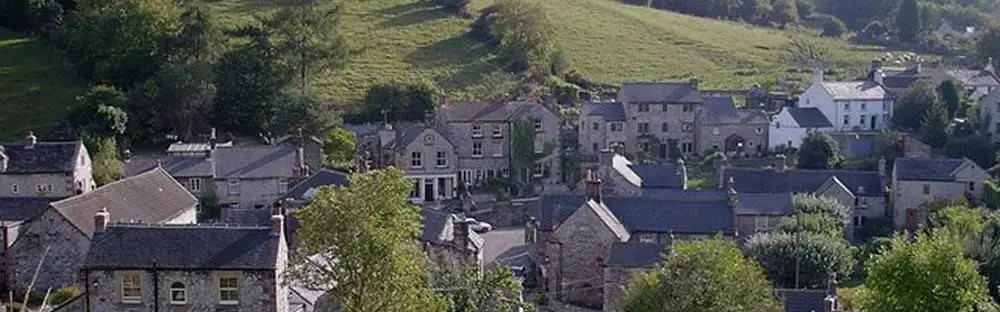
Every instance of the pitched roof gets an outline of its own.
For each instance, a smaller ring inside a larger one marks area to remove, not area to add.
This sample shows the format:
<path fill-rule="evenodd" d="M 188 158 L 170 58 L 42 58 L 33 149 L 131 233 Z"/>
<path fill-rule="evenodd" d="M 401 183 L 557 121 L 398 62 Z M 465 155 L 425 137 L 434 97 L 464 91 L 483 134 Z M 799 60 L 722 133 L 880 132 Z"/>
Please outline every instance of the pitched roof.
<path fill-rule="evenodd" d="M 40 215 L 49 207 L 50 203 L 64 198 L 48 198 L 26 197 L 0 197 L 0 221 L 26 221 L 34 218 Z"/>
<path fill-rule="evenodd" d="M 423 123 L 417 123 L 396 132 L 396 137 L 389 142 L 384 142 L 384 147 L 388 149 L 402 149 L 407 147 L 423 134 L 427 131 L 434 131 L 441 135 L 448 144 L 454 146 L 454 143 L 448 138 L 447 132 L 435 125 L 429 126 Z"/>
<path fill-rule="evenodd" d="M 775 293 L 779 300 L 783 301 L 785 307 L 784 312 L 825 312 L 824 300 L 828 296 L 825 290 L 788 289 L 776 289 Z"/>
<path fill-rule="evenodd" d="M 445 121 L 452 122 L 487 121 L 510 121 L 518 119 L 523 114 L 531 110 L 536 106 L 541 106 L 541 103 L 531 102 L 519 102 L 496 103 L 484 102 L 455 102 L 442 105 L 438 110 L 439 114 Z"/>
<path fill-rule="evenodd" d="M 702 96 L 698 90 L 697 86 L 687 82 L 662 82 L 658 83 L 640 82 L 627 82 L 622 85 L 618 98 L 623 102 L 663 102 L 686 103 L 699 103 L 703 102 Z"/>
<path fill-rule="evenodd" d="M 150 223 L 158 223 L 169 220 L 195 208 L 199 201 L 164 170 L 158 168 L 154 170 L 105 185 L 87 193 L 62 200 L 51 204 L 54 209 L 61 214 L 78 229 L 88 236 L 93 235 L 94 225 L 93 218 L 95 213 L 106 207 L 113 220 L 132 220 Z"/>
<path fill-rule="evenodd" d="M 4 174 L 24 174 L 47 173 L 64 173 L 73 172 L 78 159 L 82 144 L 79 140 L 69 142 L 37 142 L 36 144 L 14 143 L 0 143 L 0 151 L 8 157 L 8 164 Z"/>
<path fill-rule="evenodd" d="M 626 121 L 627 118 L 623 104 L 619 102 L 586 102 L 581 107 L 581 111 L 584 116 L 599 116 L 608 121 Z"/>
<path fill-rule="evenodd" d="M 136 157 L 132 157 L 124 166 L 124 174 L 128 176 L 148 171 L 159 165 L 176 177 L 251 178 L 262 178 L 285 177 L 291 176 L 295 167 L 299 165 L 298 148 L 290 144 L 274 145 L 219 147 L 212 151 L 211 158 L 199 156 Z"/>
<path fill-rule="evenodd" d="M 693 201 L 660 199 L 643 197 L 638 198 L 628 197 L 604 197 L 603 203 L 629 232 L 651 232 L 666 233 L 672 231 L 679 233 L 713 234 L 721 232 L 726 234 L 733 233 L 733 223 L 732 212 L 725 200 L 709 201 Z M 540 210 L 539 230 L 554 230 L 574 212 L 586 202 L 584 196 L 564 195 L 542 196 Z"/>
<path fill-rule="evenodd" d="M 325 168 L 320 170 L 305 180 L 296 185 L 281 198 L 291 198 L 299 200 L 305 200 L 311 197 L 316 189 L 323 186 L 345 186 L 349 183 L 348 178 L 348 173 L 340 171 Z"/>
<path fill-rule="evenodd" d="M 612 161 L 612 168 L 631 183 L 644 189 L 678 188 L 683 188 L 685 183 L 685 178 L 677 173 L 678 165 L 669 163 L 663 164 L 634 164 L 622 155 L 614 154 Z"/>
<path fill-rule="evenodd" d="M 967 162 L 972 163 L 965 158 L 959 159 L 955 158 L 949 159 L 933 159 L 911 158 L 900 158 L 895 161 L 896 178 L 900 180 L 927 181 L 955 181 L 954 172 Z"/>
<path fill-rule="evenodd" d="M 458 216 L 453 214 L 429 208 L 421 208 L 421 214 L 423 225 L 423 230 L 419 239 L 426 242 L 437 243 L 442 243 L 451 242 L 455 239 L 454 232 L 454 222 Z M 484 239 L 477 233 L 473 231 L 468 231 L 470 248 L 477 249 L 481 249 L 484 243 Z"/>
<path fill-rule="evenodd" d="M 629 232 L 622 223 L 606 205 L 604 202 L 599 202 L 592 200 L 588 200 L 585 204 L 585 206 L 592 210 L 611 231 L 622 241 L 626 241 L 630 238 Z"/>
<path fill-rule="evenodd" d="M 844 82 L 823 82 L 822 85 L 831 96 L 836 100 L 860 100 L 864 99 L 869 100 L 888 99 L 890 96 L 886 91 L 884 87 L 876 83 L 869 81 L 848 81 Z"/>
<path fill-rule="evenodd" d="M 739 122 L 740 116 L 732 96 L 704 96 L 704 103 L 701 108 L 702 110 L 699 116 L 702 122 L 710 124 Z"/>
<path fill-rule="evenodd" d="M 787 215 L 793 213 L 792 193 L 739 193 L 738 197 L 736 210 L 737 214 L 758 215 Z"/>
<path fill-rule="evenodd" d="M 1000 80 L 991 72 L 984 70 L 969 70 L 960 69 L 956 70 L 948 70 L 947 72 L 949 76 L 965 85 L 977 87 L 982 86 L 1000 86 Z"/>
<path fill-rule="evenodd" d="M 253 226 L 249 227 L 231 227 L 196 225 L 109 225 L 104 232 L 95 234 L 84 265 L 84 269 L 146 269 L 154 267 L 164 269 L 224 269 L 269 270 L 276 268 L 280 241 L 280 236 L 272 236 L 270 227 Z"/>
<path fill-rule="evenodd" d="M 799 108 L 789 107 L 785 108 L 800 127 L 813 128 L 820 128 L 833 127 L 833 125 L 819 109 L 814 107 Z"/>
<path fill-rule="evenodd" d="M 786 170 L 782 172 L 772 169 L 734 168 L 730 167 L 724 169 L 722 173 L 723 181 L 733 178 L 735 190 L 741 194 L 746 193 L 810 193 L 814 192 L 831 177 L 835 176 L 857 196 L 880 196 L 882 192 L 882 179 L 877 172 L 838 170 Z M 864 192 L 858 192 L 859 186 Z"/>
<path fill-rule="evenodd" d="M 651 243 L 629 242 L 616 242 L 612 244 L 606 265 L 614 267 L 637 268 L 650 268 L 663 261 L 664 253 L 668 251 L 667 246 Z"/>
<path fill-rule="evenodd" d="M 219 222 L 224 224 L 241 225 L 257 225 L 261 226 L 270 224 L 270 220 L 272 216 L 271 209 L 256 209 L 234 208 L 227 208 L 229 207 L 221 209 L 219 220 Z"/>

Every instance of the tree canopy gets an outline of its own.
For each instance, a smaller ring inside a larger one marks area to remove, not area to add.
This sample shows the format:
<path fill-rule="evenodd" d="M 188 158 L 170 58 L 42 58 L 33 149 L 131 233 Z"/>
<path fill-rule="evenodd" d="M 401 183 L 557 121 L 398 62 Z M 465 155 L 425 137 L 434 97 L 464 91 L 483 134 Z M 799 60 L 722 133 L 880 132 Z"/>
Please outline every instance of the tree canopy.
<path fill-rule="evenodd" d="M 830 135 L 823 132 L 810 132 L 803 140 L 798 151 L 798 167 L 804 169 L 829 169 L 834 167 L 839 161 L 839 150 L 836 142 Z"/>
<path fill-rule="evenodd" d="M 920 128 L 925 115 L 933 106 L 937 101 L 937 95 L 934 89 L 930 84 L 921 82 L 914 85 L 907 89 L 894 106 L 892 121 L 894 126 L 902 130 L 916 130 Z"/>
<path fill-rule="evenodd" d="M 921 30 L 921 12 L 917 2 L 917 0 L 902 0 L 896 18 L 896 26 L 899 32 L 901 39 L 908 42 L 914 42 L 916 41 Z"/>
<path fill-rule="evenodd" d="M 787 288 L 804 288 L 823 289 L 827 287 L 831 279 L 838 277 L 844 278 L 850 275 L 854 266 L 854 259 L 851 249 L 843 238 L 808 232 L 798 233 L 760 233 L 751 237 L 746 244 L 746 249 L 749 256 L 761 263 L 771 280 Z"/>

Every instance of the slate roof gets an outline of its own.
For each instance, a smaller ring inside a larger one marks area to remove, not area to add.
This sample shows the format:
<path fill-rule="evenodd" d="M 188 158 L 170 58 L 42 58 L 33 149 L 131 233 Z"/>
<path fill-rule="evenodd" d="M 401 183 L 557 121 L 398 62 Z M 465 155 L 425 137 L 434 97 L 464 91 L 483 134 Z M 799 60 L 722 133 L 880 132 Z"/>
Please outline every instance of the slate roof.
<path fill-rule="evenodd" d="M 667 247 L 659 244 L 634 242 L 614 242 L 611 248 L 608 259 L 605 265 L 613 267 L 636 268 L 653 268 L 657 263 L 662 262 L 664 253 L 667 252 Z"/>
<path fill-rule="evenodd" d="M 775 293 L 779 300 L 783 302 L 785 307 L 784 312 L 824 312 L 825 310 L 824 301 L 827 295 L 825 290 L 786 289 L 776 289 Z"/>
<path fill-rule="evenodd" d="M 726 234 L 733 233 L 733 223 L 732 213 L 726 201 L 689 201 L 667 200 L 651 198 L 605 197 L 603 203 L 625 227 L 630 232 L 651 232 L 666 233 L 672 230 L 677 233 L 713 234 L 721 232 Z M 539 229 L 550 231 L 555 229 L 574 212 L 585 203 L 585 196 L 564 195 L 542 196 L 539 225 Z"/>
<path fill-rule="evenodd" d="M 155 267 L 161 269 L 188 270 L 236 269 L 243 270 L 272 270 L 276 268 L 279 246 L 279 236 L 272 236 L 270 227 L 231 227 L 196 225 L 117 225 L 111 224 L 104 232 L 95 234 L 84 265 L 84 269 L 149 269 Z"/>
<path fill-rule="evenodd" d="M 448 213 L 429 208 L 422 208 L 420 213 L 422 218 L 423 226 L 423 231 L 419 239 L 426 242 L 437 243 L 444 243 L 454 241 L 454 221 L 457 217 L 453 214 Z M 483 247 L 484 241 L 482 237 L 477 233 L 469 230 L 469 240 L 472 245 L 471 248 L 480 249 Z"/>
<path fill-rule="evenodd" d="M 41 214 L 49 207 L 50 203 L 63 199 L 28 197 L 0 197 L 0 221 L 25 221 L 33 219 Z"/>
<path fill-rule="evenodd" d="M 219 222 L 224 224 L 241 225 L 256 225 L 261 226 L 270 224 L 270 219 L 272 216 L 271 209 L 256 209 L 234 208 L 223 208 L 220 213 Z"/>
<path fill-rule="evenodd" d="M 977 87 L 982 86 L 991 86 L 993 87 L 1000 86 L 1000 82 L 996 76 L 988 71 L 982 70 L 968 70 L 960 69 L 958 70 L 950 70 L 946 72 L 950 75 L 949 76 L 968 86 L 973 86 Z"/>
<path fill-rule="evenodd" d="M 746 193 L 812 193 L 831 177 L 835 176 L 856 195 L 865 196 L 881 196 L 883 192 L 882 185 L 882 179 L 877 172 L 838 170 L 797 170 L 789 169 L 782 172 L 772 169 L 734 168 L 725 168 L 722 173 L 724 182 L 733 177 L 735 190 L 741 194 Z M 863 187 L 864 193 L 857 193 L 858 187 Z"/>
<path fill-rule="evenodd" d="M 785 108 L 794 120 L 798 123 L 800 127 L 811 128 L 820 128 L 833 127 L 832 123 L 822 113 L 818 108 L 812 107 L 800 108 L 789 107 Z"/>
<path fill-rule="evenodd" d="M 438 110 L 439 114 L 445 121 L 452 122 L 487 121 L 510 121 L 518 119 L 523 114 L 531 110 L 536 105 L 544 107 L 540 103 L 532 102 L 513 102 L 501 103 L 479 102 L 454 102 L 442 105 Z"/>
<path fill-rule="evenodd" d="M 0 152 L 2 152 L 9 158 L 7 168 L 4 174 L 26 174 L 49 173 L 66 173 L 73 172 L 76 163 L 80 155 L 82 144 L 79 140 L 69 142 L 38 142 L 34 145 L 22 143 L 0 143 Z"/>
<path fill-rule="evenodd" d="M 793 213 L 792 193 L 742 193 L 738 195 L 736 211 L 738 215 L 788 215 Z"/>
<path fill-rule="evenodd" d="M 619 240 L 626 241 L 629 239 L 630 235 L 629 231 L 625 227 L 624 225 L 607 206 L 605 202 L 599 202 L 592 200 L 588 200 L 585 205 L 595 213 L 601 220 L 616 236 Z"/>
<path fill-rule="evenodd" d="M 619 100 L 623 102 L 659 102 L 682 103 L 703 103 L 702 97 L 696 86 L 686 82 L 649 83 L 647 82 L 626 82 L 622 86 L 619 92 Z"/>
<path fill-rule="evenodd" d="M 390 142 L 383 142 L 386 149 L 404 149 L 420 137 L 427 131 L 434 131 L 441 135 L 447 143 L 454 146 L 454 143 L 445 135 L 446 131 L 436 126 L 432 126 L 428 127 L 426 124 L 420 123 L 410 125 L 408 128 L 398 130 L 396 133 L 396 137 Z"/>
<path fill-rule="evenodd" d="M 158 163 L 173 176 L 178 178 L 193 177 L 234 178 L 263 178 L 286 177 L 292 176 L 294 168 L 298 166 L 298 147 L 288 144 L 272 146 L 268 145 L 248 146 L 218 147 L 213 151 L 211 159 L 201 156 L 133 157 L 124 164 L 124 175 L 129 176 L 145 172 L 156 167 Z"/>
<path fill-rule="evenodd" d="M 848 81 L 846 82 L 823 82 L 822 85 L 827 92 L 832 96 L 834 100 L 872 100 L 887 99 L 891 97 L 882 86 L 870 81 Z"/>
<path fill-rule="evenodd" d="M 685 182 L 682 176 L 677 174 L 677 165 L 668 163 L 666 164 L 634 164 L 622 155 L 614 154 L 612 161 L 612 168 L 632 184 L 645 189 L 678 188 L 683 188 Z"/>
<path fill-rule="evenodd" d="M 325 168 L 320 170 L 305 180 L 291 188 L 282 198 L 291 198 L 299 200 L 305 200 L 311 197 L 313 192 L 318 188 L 322 186 L 346 186 L 348 183 L 348 173 L 340 171 Z"/>
<path fill-rule="evenodd" d="M 931 159 L 909 158 L 898 158 L 895 162 L 895 173 L 898 180 L 929 181 L 954 181 L 955 179 L 953 172 L 958 169 L 967 162 L 972 163 L 966 159 Z"/>
<path fill-rule="evenodd" d="M 705 96 L 700 117 L 704 123 L 712 124 L 738 122 L 740 118 L 740 115 L 731 96 Z"/>
<path fill-rule="evenodd" d="M 54 209 L 61 214 L 73 225 L 87 236 L 92 236 L 94 229 L 93 215 L 105 207 L 110 214 L 111 220 L 138 221 L 149 223 L 160 223 L 174 218 L 196 207 L 198 200 L 164 170 L 160 169 L 155 169 L 142 174 L 127 178 L 105 185 L 87 193 L 62 200 L 51 204 Z"/>
<path fill-rule="evenodd" d="M 599 116 L 608 121 L 626 121 L 627 118 L 623 104 L 618 102 L 588 102 L 581 105 L 582 114 L 586 116 Z"/>

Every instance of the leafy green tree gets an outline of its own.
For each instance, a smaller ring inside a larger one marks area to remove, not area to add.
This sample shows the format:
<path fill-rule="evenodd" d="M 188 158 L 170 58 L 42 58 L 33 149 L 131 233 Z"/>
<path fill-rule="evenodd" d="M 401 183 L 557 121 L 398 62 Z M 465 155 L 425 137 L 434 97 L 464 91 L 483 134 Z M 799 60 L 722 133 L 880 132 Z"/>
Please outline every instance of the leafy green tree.
<path fill-rule="evenodd" d="M 306 133 L 321 133 L 325 132 L 337 123 L 336 117 L 331 108 L 327 106 L 315 95 L 311 93 L 302 92 L 298 90 L 286 90 L 282 91 L 274 105 L 274 110 L 268 123 L 268 132 L 275 134 L 285 134 L 292 133 L 301 128 Z"/>
<path fill-rule="evenodd" d="M 844 23 L 834 16 L 826 14 L 814 14 L 811 19 L 817 20 L 822 27 L 822 36 L 831 37 L 839 37 L 847 32 L 847 28 Z"/>
<path fill-rule="evenodd" d="M 795 6 L 797 14 L 800 19 L 804 19 L 814 14 L 815 10 L 815 5 L 808 0 L 795 0 Z"/>
<path fill-rule="evenodd" d="M 168 62 L 168 58 L 172 53 L 170 43 L 180 30 L 180 8 L 174 0 L 111 0 L 109 1 L 82 1 L 77 10 L 67 21 L 65 33 L 58 44 L 75 68 L 77 73 L 97 84 L 109 84 L 125 89 L 150 77 Z"/>
<path fill-rule="evenodd" d="M 921 82 L 907 89 L 894 106 L 893 116 L 892 119 L 894 126 L 902 130 L 914 130 L 919 129 L 925 115 L 937 101 L 937 96 L 933 87 L 927 83 Z"/>
<path fill-rule="evenodd" d="M 502 265 L 497 265 L 490 269 L 486 269 L 481 272 L 479 268 L 471 268 L 459 274 L 444 272 L 437 274 L 434 283 L 450 299 L 452 306 L 449 312 L 504 312 L 517 311 L 517 308 L 530 308 L 527 303 L 521 300 L 522 286 L 507 267 Z"/>
<path fill-rule="evenodd" d="M 916 41 L 921 30 L 921 12 L 916 0 L 903 0 L 899 8 L 896 18 L 896 26 L 899 32 L 901 39 L 907 42 L 914 42 Z"/>
<path fill-rule="evenodd" d="M 789 24 L 798 22 L 798 9 L 797 11 L 795 0 L 777 0 L 772 4 L 770 16 L 770 20 L 784 27 Z"/>
<path fill-rule="evenodd" d="M 296 211 L 301 224 L 298 233 L 299 251 L 306 255 L 313 255 L 312 260 L 294 256 L 289 273 L 309 287 L 316 289 L 328 289 L 345 312 L 398 311 L 434 312 L 447 310 L 447 302 L 444 297 L 429 289 L 428 260 L 413 240 L 421 234 L 421 220 L 419 208 L 408 203 L 407 198 L 413 183 L 398 169 L 368 171 L 352 174 L 347 187 L 320 187 L 310 204 Z"/>
<path fill-rule="evenodd" d="M 829 237 L 840 238 L 844 238 L 844 223 L 847 219 L 850 212 L 848 208 L 833 198 L 808 194 L 797 194 L 792 198 L 793 210 L 793 215 L 785 219 L 779 227 L 779 232 L 790 233 L 810 233 L 829 236 Z"/>
<path fill-rule="evenodd" d="M 877 135 L 875 141 L 875 156 L 886 160 L 890 164 L 895 159 L 904 155 L 905 134 L 897 131 L 888 131 Z M 887 170 L 892 167 L 887 165 Z"/>
<path fill-rule="evenodd" d="M 655 268 L 636 277 L 626 290 L 627 296 L 618 306 L 625 312 L 652 312 L 656 311 L 695 312 L 709 311 L 728 312 L 740 312 L 750 310 L 761 312 L 773 312 L 782 311 L 781 305 L 774 297 L 771 283 L 767 280 L 761 267 L 753 261 L 745 257 L 736 243 L 717 238 L 709 240 L 675 242 L 672 252 L 666 255 L 663 263 Z"/>
<path fill-rule="evenodd" d="M 544 65 L 553 46 L 551 40 L 553 29 L 550 21 L 541 3 L 536 1 L 518 0 L 497 0 L 489 29 L 490 36 L 499 43 L 502 55 L 506 56 L 511 63 L 512 69 L 519 70 L 529 68 L 534 65 Z"/>
<path fill-rule="evenodd" d="M 978 57 L 980 63 L 986 63 L 991 57 L 995 60 L 1000 60 L 1000 27 L 993 25 L 988 25 L 985 30 L 981 32 L 979 39 L 975 43 L 975 51 Z"/>
<path fill-rule="evenodd" d="M 91 154 L 92 170 L 92 175 L 96 184 L 99 186 L 114 182 L 120 179 L 123 171 L 123 164 L 118 157 L 116 141 L 114 137 L 85 137 L 85 142 Z"/>
<path fill-rule="evenodd" d="M 295 5 L 285 6 L 270 16 L 261 20 L 261 24 L 274 38 L 276 42 L 276 51 L 284 63 L 290 66 L 298 80 L 300 89 L 306 90 L 310 78 L 327 70 L 339 68 L 344 65 L 349 54 L 348 44 L 338 31 L 338 27 L 342 13 L 341 6 L 332 2 L 328 4 L 303 3 Z"/>
<path fill-rule="evenodd" d="M 275 111 L 277 100 L 290 81 L 270 48 L 268 37 L 260 35 L 259 29 L 251 28 L 243 28 L 251 41 L 246 45 L 224 53 L 214 66 L 214 84 L 216 88 L 212 117 L 215 124 L 248 133 L 258 133 L 269 129 L 270 114 Z"/>
<path fill-rule="evenodd" d="M 798 167 L 804 169 L 829 169 L 834 167 L 838 161 L 839 157 L 839 151 L 836 141 L 826 133 L 820 132 L 811 132 L 803 140 L 798 152 Z"/>
<path fill-rule="evenodd" d="M 147 137 L 165 133 L 177 134 L 186 141 L 190 141 L 199 129 L 206 129 L 210 127 L 209 118 L 213 111 L 213 103 L 216 93 L 216 87 L 213 80 L 213 67 L 205 61 L 192 61 L 187 63 L 170 65 L 160 70 L 148 84 L 149 91 L 147 100 L 141 101 L 134 95 L 130 97 L 134 104 L 130 111 L 135 112 L 144 110 L 148 112 L 146 126 L 148 130 Z M 141 116 L 135 116 L 138 123 Z M 134 127 L 134 131 L 140 131 Z"/>
<path fill-rule="evenodd" d="M 941 102 L 935 102 L 928 111 L 924 117 L 921 126 L 920 131 L 923 141 L 932 147 L 938 148 L 943 147 L 948 140 L 949 137 L 948 128 L 949 121 L 947 109 Z"/>
<path fill-rule="evenodd" d="M 432 84 L 424 82 L 414 84 L 392 83 L 385 83 L 372 86 L 368 91 L 364 99 L 364 106 L 360 115 L 355 118 L 354 122 L 382 122 L 386 117 L 391 121 L 423 121 L 437 109 L 437 96 L 439 92 Z"/>
<path fill-rule="evenodd" d="M 948 111 L 948 117 L 964 117 L 964 111 L 962 111 L 962 99 L 963 97 L 961 89 L 958 83 L 950 79 L 941 83 L 941 84 L 937 89 L 941 96 L 941 100 L 945 105 Z"/>
<path fill-rule="evenodd" d="M 991 304 L 987 292 L 985 280 L 977 272 L 976 262 L 965 257 L 962 245 L 950 236 L 918 233 L 913 241 L 903 236 L 895 237 L 888 248 L 879 255 L 874 255 L 866 264 L 867 277 L 864 288 L 859 292 L 856 304 L 859 311 L 875 312 L 920 311 L 949 311 L 966 312 L 979 311 L 982 306 Z"/>
<path fill-rule="evenodd" d="M 754 22 L 758 20 L 761 16 L 763 12 L 769 11 L 768 2 L 759 0 L 745 0 L 741 1 L 741 5 L 738 10 L 740 18 L 747 22 Z"/>
<path fill-rule="evenodd" d="M 191 5 L 180 16 L 181 30 L 173 41 L 175 58 L 180 61 L 191 61 L 189 60 L 201 61 L 214 58 L 219 48 L 218 43 L 222 35 L 218 26 L 214 24 L 214 17 L 209 10 L 202 6 L 198 5 Z"/>
<path fill-rule="evenodd" d="M 123 110 L 127 97 L 120 91 L 113 86 L 99 85 L 90 89 L 87 93 L 77 98 L 79 103 L 70 110 L 68 118 L 73 125 L 79 130 L 79 134 L 93 136 L 100 138 L 107 138 L 121 135 L 126 131 L 128 120 L 128 114 Z"/>
<path fill-rule="evenodd" d="M 994 157 L 997 151 L 997 148 L 989 137 L 981 134 L 973 134 L 971 135 L 962 136 L 952 135 L 948 140 L 944 147 L 944 152 L 946 156 L 953 158 L 967 158 L 984 168 L 989 168 L 994 162 Z"/>
<path fill-rule="evenodd" d="M 854 260 L 851 249 L 844 239 L 813 233 L 804 232 L 802 233 L 759 233 L 751 237 L 748 241 L 745 248 L 748 255 L 759 262 L 768 274 L 769 279 L 788 288 L 825 288 L 832 277 L 846 277 L 850 275 L 854 266 Z"/>
<path fill-rule="evenodd" d="M 353 167 L 356 153 L 356 134 L 339 127 L 329 133 L 323 141 L 322 148 L 324 164 L 335 167 Z"/>

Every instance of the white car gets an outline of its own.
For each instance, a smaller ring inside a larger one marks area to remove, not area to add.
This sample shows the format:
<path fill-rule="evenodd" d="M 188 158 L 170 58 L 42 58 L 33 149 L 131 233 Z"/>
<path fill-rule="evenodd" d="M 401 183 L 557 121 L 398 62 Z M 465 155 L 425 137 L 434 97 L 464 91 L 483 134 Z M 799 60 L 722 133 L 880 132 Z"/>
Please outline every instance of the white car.
<path fill-rule="evenodd" d="M 469 224 L 469 228 L 474 231 L 478 233 L 488 232 L 488 231 L 492 230 L 492 225 L 486 222 L 484 222 L 478 221 L 473 218 L 467 218 L 465 221 Z"/>

